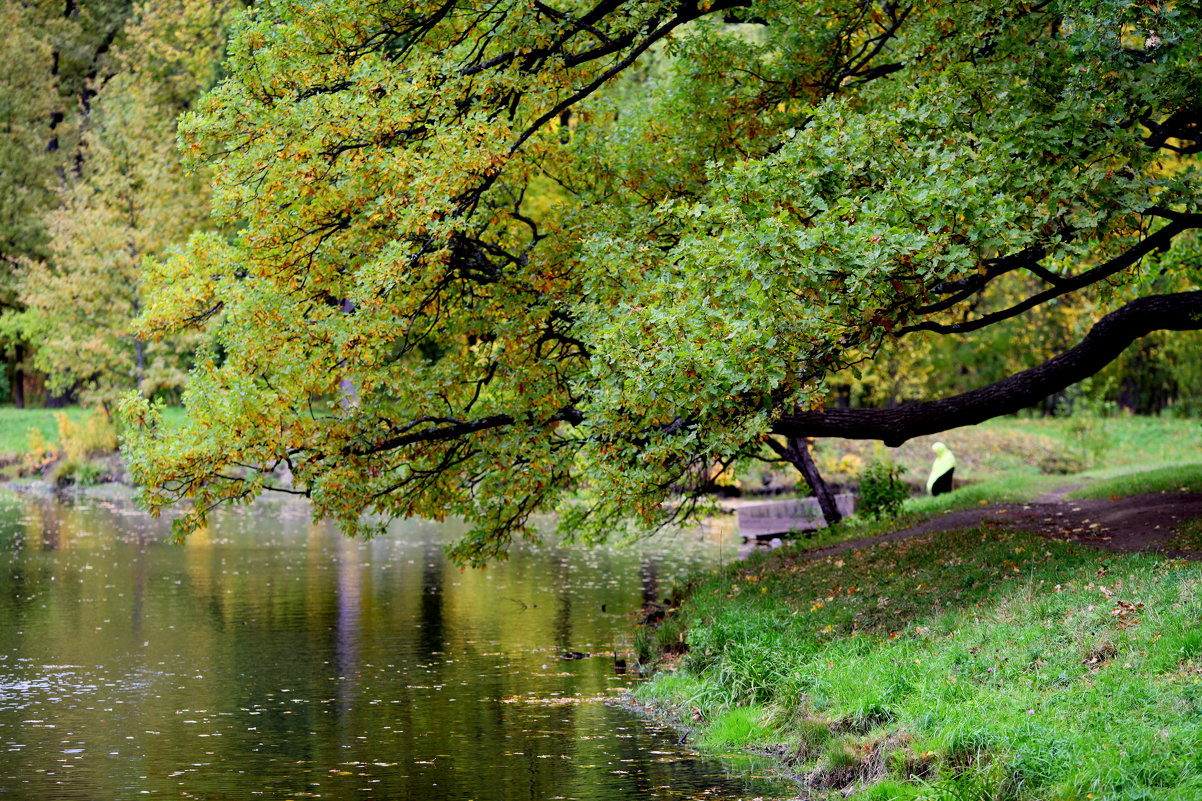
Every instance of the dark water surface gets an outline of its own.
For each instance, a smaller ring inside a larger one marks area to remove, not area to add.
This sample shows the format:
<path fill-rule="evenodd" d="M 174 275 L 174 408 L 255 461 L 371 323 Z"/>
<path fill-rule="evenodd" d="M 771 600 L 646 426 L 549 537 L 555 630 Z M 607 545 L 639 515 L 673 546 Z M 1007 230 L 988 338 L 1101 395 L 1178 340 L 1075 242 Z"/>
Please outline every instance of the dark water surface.
<path fill-rule="evenodd" d="M 721 761 L 698 759 L 676 744 L 676 734 L 656 729 L 611 700 L 635 679 L 614 674 L 612 653 L 629 647 L 633 610 L 666 592 L 686 570 L 732 558 L 732 546 L 714 535 L 687 534 L 632 546 L 595 550 L 549 547 L 519 549 L 506 565 L 465 573 L 445 561 L 442 546 L 456 534 L 452 527 L 411 522 L 372 542 L 350 541 L 324 525 L 311 525 L 301 504 L 269 503 L 217 516 L 208 530 L 178 547 L 167 542 L 166 525 L 146 518 L 122 498 L 90 497 L 69 502 L 9 496 L 0 500 L 0 794 L 25 799 L 203 798 L 448 799 L 636 799 L 739 798 L 787 793 Z M 596 654 L 584 659 L 561 660 L 564 652 Z"/>

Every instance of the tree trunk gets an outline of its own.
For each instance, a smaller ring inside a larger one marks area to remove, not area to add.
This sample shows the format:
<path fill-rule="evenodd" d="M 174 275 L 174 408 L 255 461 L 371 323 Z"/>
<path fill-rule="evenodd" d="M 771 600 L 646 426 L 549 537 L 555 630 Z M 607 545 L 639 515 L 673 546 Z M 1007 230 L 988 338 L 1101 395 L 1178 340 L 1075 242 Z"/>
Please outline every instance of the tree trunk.
<path fill-rule="evenodd" d="M 24 410 L 25 406 L 24 385 L 25 375 L 23 367 L 23 362 L 25 355 L 25 349 L 23 345 L 18 343 L 14 349 L 14 366 L 12 388 L 12 395 L 15 408 Z"/>
<path fill-rule="evenodd" d="M 841 521 L 842 517 L 832 494 L 809 454 L 809 443 L 807 439 L 790 437 L 785 453 L 788 460 L 800 471 L 816 497 L 820 508 L 828 526 L 833 526 Z"/>
<path fill-rule="evenodd" d="M 72 399 L 71 394 L 71 390 L 66 390 L 60 394 L 49 392 L 48 391 L 42 406 L 47 409 L 61 409 L 67 407 L 70 403 Z"/>
<path fill-rule="evenodd" d="M 352 378 L 344 372 L 339 380 L 340 402 L 344 411 L 349 411 L 357 407 L 359 402 L 358 390 Z M 353 303 L 349 298 L 343 300 L 340 309 L 341 313 L 349 315 L 356 311 Z M 346 361 L 342 361 L 340 367 L 346 368 Z"/>
<path fill-rule="evenodd" d="M 139 336 L 135 334 L 134 341 L 135 350 L 136 386 L 137 390 L 141 392 L 145 374 L 145 348 L 143 339 Z M 140 313 L 140 304 L 136 296 L 133 305 L 133 314 L 135 321 Z"/>
<path fill-rule="evenodd" d="M 905 405 L 889 409 L 833 409 L 783 414 L 773 426 L 773 433 L 791 438 L 826 437 L 879 440 L 893 448 L 914 437 L 978 423 L 1028 407 L 1096 373 L 1120 355 L 1132 342 L 1154 330 L 1202 330 L 1202 290 L 1138 298 L 1099 320 L 1078 345 L 1042 364 L 987 386 L 949 398 Z"/>

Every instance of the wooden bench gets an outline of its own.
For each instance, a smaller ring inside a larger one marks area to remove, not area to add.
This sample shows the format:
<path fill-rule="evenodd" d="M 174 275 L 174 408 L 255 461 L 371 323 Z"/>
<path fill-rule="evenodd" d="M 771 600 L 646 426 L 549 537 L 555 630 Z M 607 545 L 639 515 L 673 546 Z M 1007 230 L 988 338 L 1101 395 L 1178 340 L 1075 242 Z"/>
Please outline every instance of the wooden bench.
<path fill-rule="evenodd" d="M 739 531 L 744 540 L 757 539 L 767 539 L 795 532 L 811 531 L 826 526 L 825 521 L 816 498 L 809 497 L 804 499 L 768 502 L 744 505 L 737 509 Z M 834 495 L 837 508 L 844 517 L 851 515 L 855 507 L 855 496 L 849 492 Z"/>

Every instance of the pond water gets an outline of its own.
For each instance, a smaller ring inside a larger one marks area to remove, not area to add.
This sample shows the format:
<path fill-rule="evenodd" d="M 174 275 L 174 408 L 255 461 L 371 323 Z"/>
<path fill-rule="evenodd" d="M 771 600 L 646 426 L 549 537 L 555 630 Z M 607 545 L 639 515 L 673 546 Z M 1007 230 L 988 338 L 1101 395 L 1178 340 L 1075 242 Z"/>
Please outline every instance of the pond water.
<path fill-rule="evenodd" d="M 443 547 L 456 533 L 453 526 L 409 522 L 370 542 L 348 540 L 326 525 L 313 525 L 299 502 L 266 503 L 217 515 L 208 530 L 179 547 L 169 543 L 166 524 L 151 520 L 121 497 L 89 497 L 67 501 L 12 496 L 0 499 L 0 793 L 31 799 L 203 798 L 448 799 L 630 799 L 739 798 L 788 794 L 787 787 L 754 777 L 754 767 L 699 758 L 677 743 L 678 733 L 657 728 L 614 701 L 637 678 L 615 673 L 614 654 L 625 655 L 635 613 L 647 599 L 661 598 L 684 571 L 733 558 L 732 545 L 720 534 L 688 533 L 629 546 L 591 550 L 548 546 L 519 548 L 506 564 L 466 573 L 444 560 Z"/>

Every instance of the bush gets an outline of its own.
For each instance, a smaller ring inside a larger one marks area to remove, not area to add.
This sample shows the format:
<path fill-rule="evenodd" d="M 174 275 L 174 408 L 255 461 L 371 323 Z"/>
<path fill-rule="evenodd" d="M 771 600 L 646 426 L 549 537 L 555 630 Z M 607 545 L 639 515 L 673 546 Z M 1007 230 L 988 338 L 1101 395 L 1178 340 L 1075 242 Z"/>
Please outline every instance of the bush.
<path fill-rule="evenodd" d="M 48 478 L 53 485 L 60 487 L 76 486 L 81 487 L 93 486 L 100 483 L 104 476 L 104 467 L 86 460 L 66 459 L 54 467 Z"/>
<path fill-rule="evenodd" d="M 57 471 L 57 475 L 73 477 L 68 483 L 94 483 L 101 471 L 89 464 L 89 458 L 109 454 L 117 449 L 117 436 L 115 427 L 108 414 L 102 411 L 92 411 L 77 423 L 71 420 L 65 412 L 55 413 L 59 436 L 58 443 L 51 443 L 38 428 L 30 428 L 24 461 L 26 469 L 37 473 L 61 459 L 66 467 Z"/>
<path fill-rule="evenodd" d="M 65 458 L 75 462 L 83 461 L 92 456 L 110 453 L 117 449 L 117 434 L 114 424 L 106 412 L 100 410 L 89 413 L 78 423 L 72 422 L 65 413 L 56 413 L 55 417 L 59 428 L 60 442 Z"/>
<path fill-rule="evenodd" d="M 903 470 L 889 461 L 874 461 L 861 473 L 858 502 L 860 509 L 865 515 L 874 519 L 882 519 L 894 517 L 900 512 L 902 504 L 908 495 L 908 488 L 900 480 Z"/>

